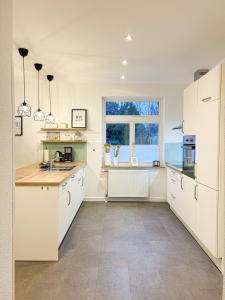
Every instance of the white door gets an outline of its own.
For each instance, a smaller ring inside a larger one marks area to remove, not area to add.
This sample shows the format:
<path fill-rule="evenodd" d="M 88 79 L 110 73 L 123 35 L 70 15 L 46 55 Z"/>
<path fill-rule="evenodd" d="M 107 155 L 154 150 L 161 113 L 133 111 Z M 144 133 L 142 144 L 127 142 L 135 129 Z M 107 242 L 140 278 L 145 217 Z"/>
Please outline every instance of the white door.
<path fill-rule="evenodd" d="M 198 81 L 196 81 L 189 86 L 184 90 L 183 107 L 183 133 L 186 135 L 196 135 L 196 128 L 197 108 L 197 95 Z"/>
<path fill-rule="evenodd" d="M 188 225 L 193 232 L 196 232 L 196 206 L 195 191 L 195 187 L 196 185 L 195 180 L 187 176 L 183 176 L 182 179 L 182 187 L 183 191 L 182 196 L 183 198 L 182 205 L 183 203 L 182 212 L 184 222 Z"/>
<path fill-rule="evenodd" d="M 197 186 L 196 217 L 196 233 L 201 242 L 204 244 L 214 257 L 218 257 L 217 245 L 218 241 L 217 236 L 217 210 L 218 196 L 218 192 L 199 183 Z"/>
<path fill-rule="evenodd" d="M 196 177 L 198 182 L 214 189 L 218 189 L 218 172 L 219 150 L 219 108 L 220 104 L 218 100 L 204 102 L 199 97 L 198 102 L 198 122 L 197 126 L 196 147 L 196 161 L 197 165 L 196 170 Z"/>

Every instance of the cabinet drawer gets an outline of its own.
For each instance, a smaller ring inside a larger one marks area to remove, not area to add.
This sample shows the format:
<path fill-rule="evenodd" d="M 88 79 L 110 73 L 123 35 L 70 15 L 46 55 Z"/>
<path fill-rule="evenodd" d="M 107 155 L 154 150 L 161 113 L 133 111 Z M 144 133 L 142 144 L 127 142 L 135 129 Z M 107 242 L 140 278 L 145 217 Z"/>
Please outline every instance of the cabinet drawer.
<path fill-rule="evenodd" d="M 174 179 L 179 181 L 181 178 L 182 174 L 179 172 L 173 169 L 169 168 L 167 168 L 167 173 L 168 177 L 174 178 Z"/>
<path fill-rule="evenodd" d="M 215 100 L 220 98 L 221 86 L 221 65 L 218 65 L 201 78 L 199 79 L 198 86 L 198 101 L 202 101 L 205 102 Z"/>

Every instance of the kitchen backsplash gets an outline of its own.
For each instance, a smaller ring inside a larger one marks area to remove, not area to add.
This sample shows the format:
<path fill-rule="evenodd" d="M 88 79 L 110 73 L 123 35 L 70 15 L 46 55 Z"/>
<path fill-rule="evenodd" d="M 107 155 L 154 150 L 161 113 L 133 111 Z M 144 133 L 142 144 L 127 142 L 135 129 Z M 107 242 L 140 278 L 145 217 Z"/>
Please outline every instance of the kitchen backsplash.
<path fill-rule="evenodd" d="M 87 155 L 86 144 L 80 143 L 76 143 L 74 147 L 74 143 L 67 142 L 69 143 L 47 143 L 43 145 L 43 148 L 49 150 L 50 156 L 54 155 L 56 151 L 62 151 L 60 152 L 64 153 L 64 147 L 72 147 L 73 149 L 73 160 L 76 161 L 86 161 L 87 159 Z"/>
<path fill-rule="evenodd" d="M 165 162 L 171 162 L 169 163 L 176 162 L 182 162 L 182 143 L 165 143 Z"/>

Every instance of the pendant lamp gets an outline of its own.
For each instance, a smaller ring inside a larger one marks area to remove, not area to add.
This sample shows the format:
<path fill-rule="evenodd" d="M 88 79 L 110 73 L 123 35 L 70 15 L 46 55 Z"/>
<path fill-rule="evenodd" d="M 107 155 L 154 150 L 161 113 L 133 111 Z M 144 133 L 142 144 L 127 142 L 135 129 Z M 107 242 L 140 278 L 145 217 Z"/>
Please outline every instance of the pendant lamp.
<path fill-rule="evenodd" d="M 24 92 L 24 98 L 23 102 L 19 105 L 17 110 L 18 116 L 29 117 L 31 116 L 31 107 L 27 104 L 26 99 L 26 88 L 25 83 L 26 85 L 25 78 L 25 72 L 24 59 L 28 54 L 28 49 L 23 48 L 19 48 L 18 50 L 20 55 L 22 56 L 23 60 L 23 74 Z"/>
<path fill-rule="evenodd" d="M 51 106 L 52 105 L 51 101 L 52 103 L 51 98 L 51 88 L 50 84 L 51 82 L 54 78 L 54 76 L 52 75 L 47 75 L 47 78 L 49 82 L 49 97 L 50 111 L 48 115 L 47 114 L 45 121 L 46 119 L 46 123 L 51 124 L 55 123 L 55 118 L 53 114 L 52 115 Z"/>
<path fill-rule="evenodd" d="M 39 87 L 39 72 L 42 68 L 42 64 L 36 63 L 34 65 L 35 68 L 38 72 L 38 94 L 37 92 L 38 98 L 38 109 L 35 111 L 33 116 L 35 121 L 43 121 L 45 120 L 45 116 L 44 112 L 40 109 L 40 102 Z"/>

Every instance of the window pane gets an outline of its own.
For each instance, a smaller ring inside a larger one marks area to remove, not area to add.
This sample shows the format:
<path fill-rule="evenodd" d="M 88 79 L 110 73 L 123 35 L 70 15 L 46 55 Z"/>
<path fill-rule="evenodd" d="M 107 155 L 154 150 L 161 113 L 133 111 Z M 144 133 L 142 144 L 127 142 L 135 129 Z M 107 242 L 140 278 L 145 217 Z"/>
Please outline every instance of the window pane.
<path fill-rule="evenodd" d="M 159 124 L 147 124 L 141 123 L 143 124 L 135 124 L 135 144 L 138 145 L 157 145 L 158 143 L 159 128 Z"/>
<path fill-rule="evenodd" d="M 139 162 L 142 163 L 151 162 L 154 160 L 159 160 L 159 124 L 135 124 L 135 141 L 134 152 L 134 156 L 137 157 Z"/>
<path fill-rule="evenodd" d="M 106 124 L 106 143 L 113 145 L 129 145 L 129 124 Z"/>
<path fill-rule="evenodd" d="M 120 162 L 129 162 L 130 160 L 130 146 L 124 146 L 126 145 L 122 146 L 121 146 L 119 151 L 118 160 Z M 114 157 L 113 148 L 111 146 L 110 154 L 111 152 L 111 160 L 113 163 Z"/>
<path fill-rule="evenodd" d="M 130 154 L 129 137 L 129 124 L 106 124 L 106 143 L 113 145 L 121 145 L 118 158 L 119 158 L 119 162 L 129 162 L 130 158 Z M 111 148 L 111 158 L 112 162 L 114 158 L 113 150 L 112 146 Z"/>
<path fill-rule="evenodd" d="M 160 113 L 160 105 L 158 101 L 129 101 L 131 102 L 126 101 L 122 102 L 123 101 L 107 101 L 106 104 L 106 115 L 130 115 L 151 116 L 158 116 Z"/>

